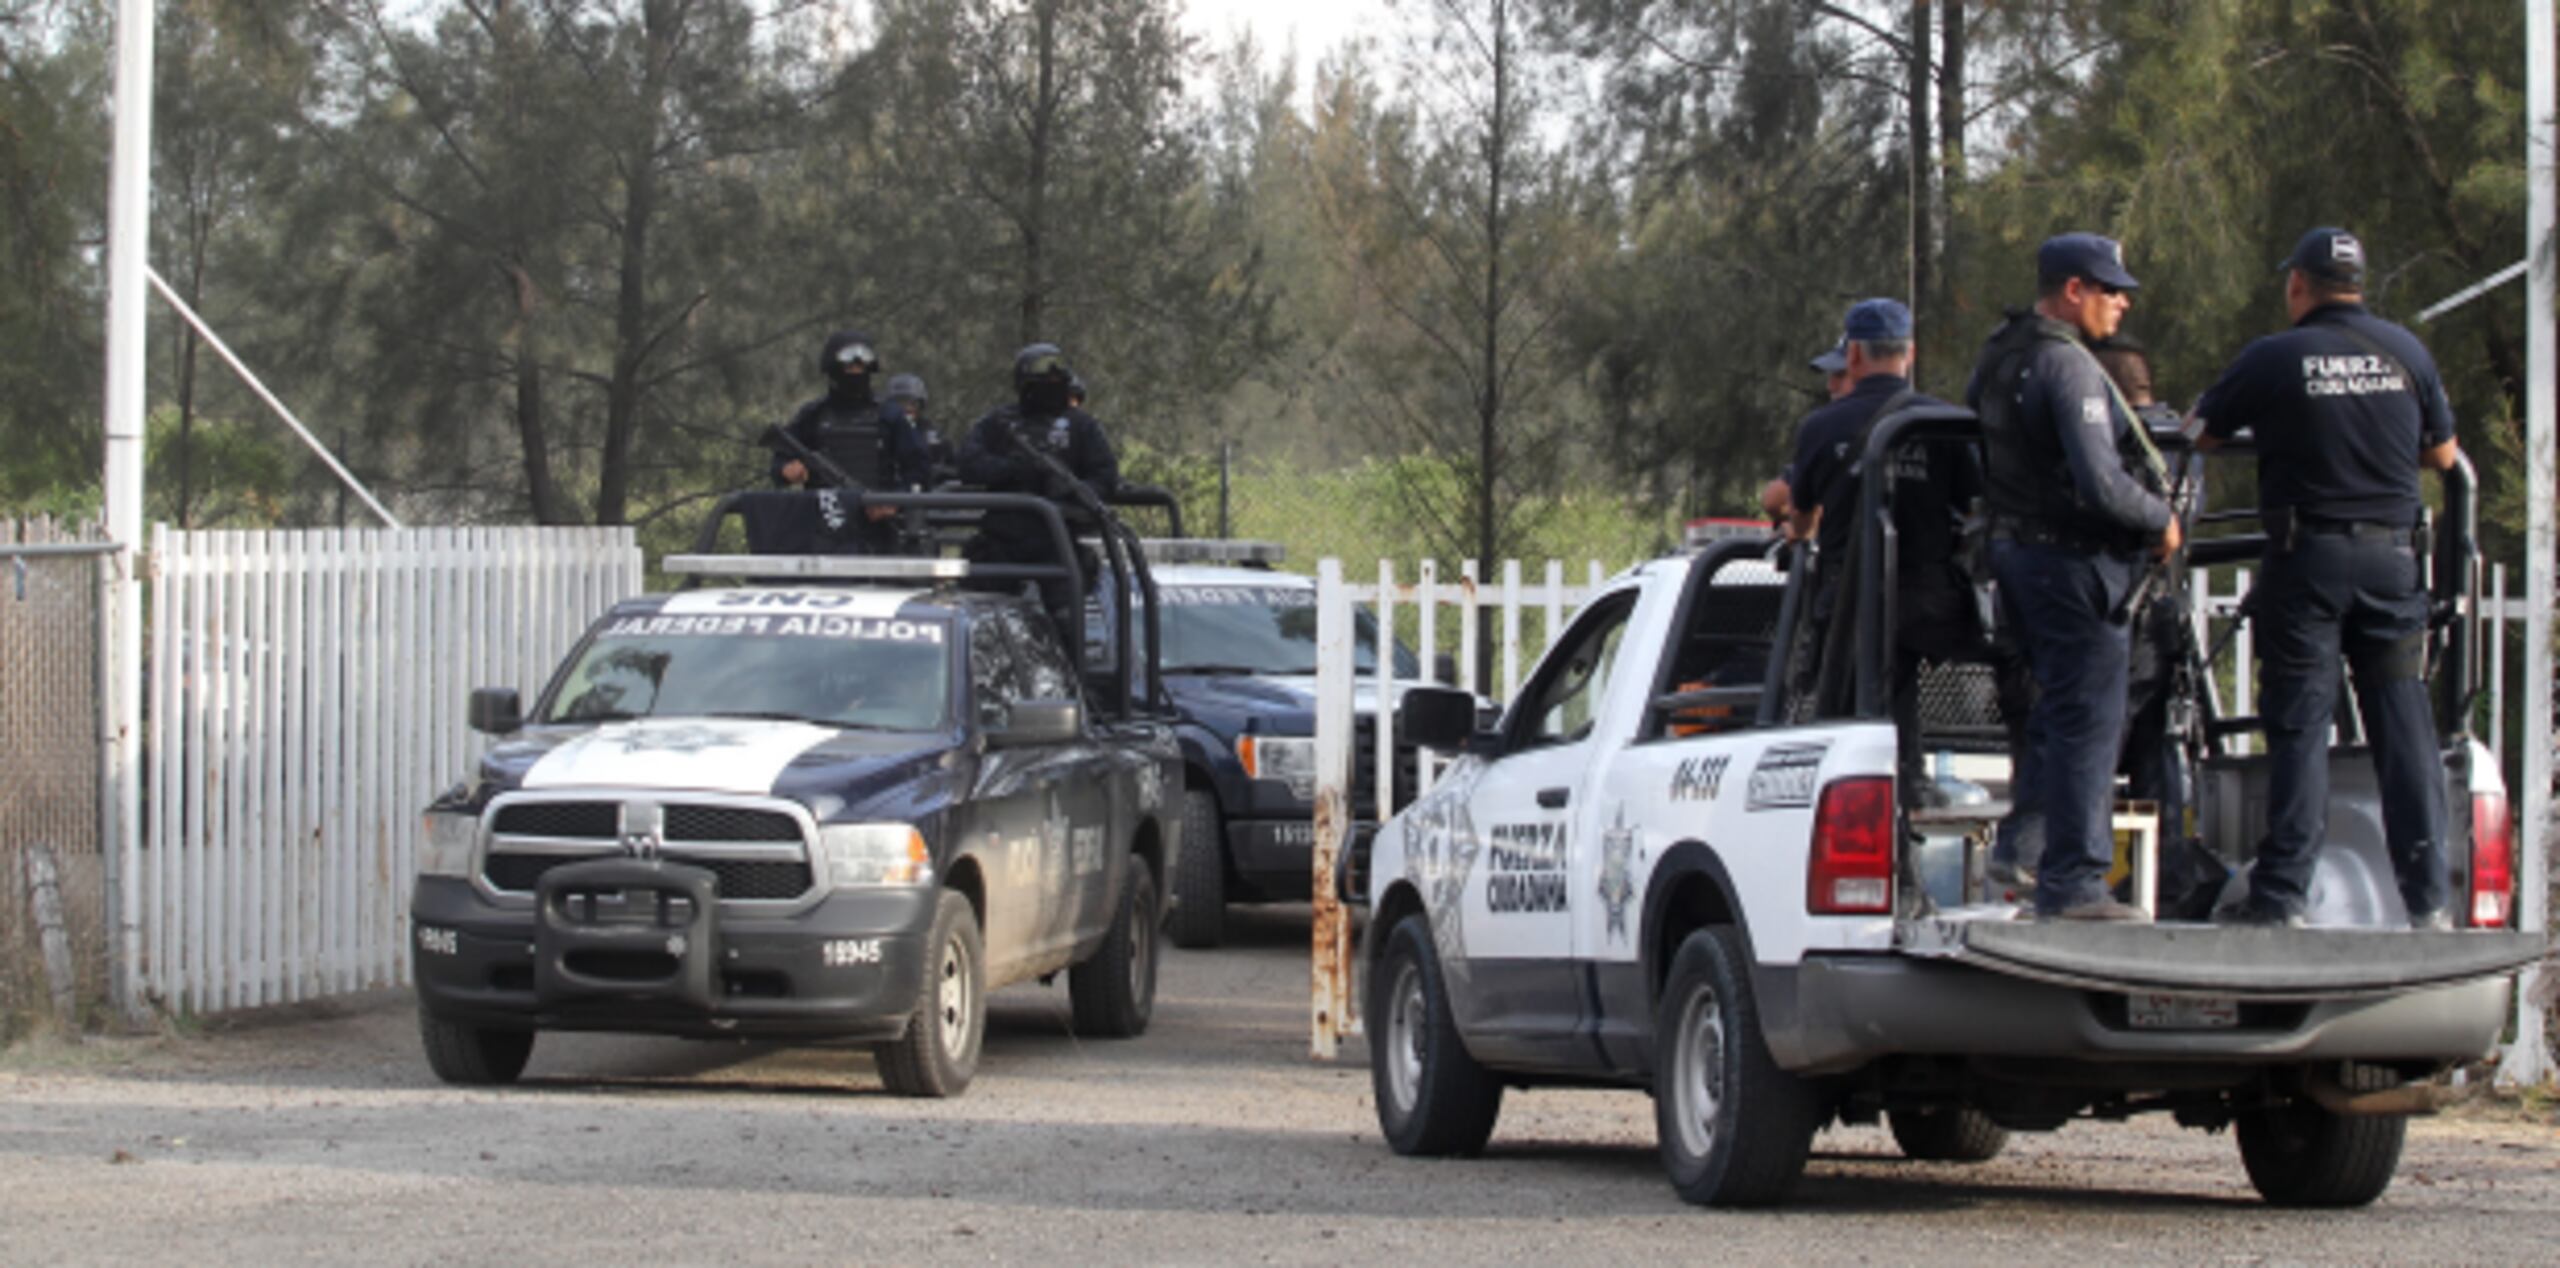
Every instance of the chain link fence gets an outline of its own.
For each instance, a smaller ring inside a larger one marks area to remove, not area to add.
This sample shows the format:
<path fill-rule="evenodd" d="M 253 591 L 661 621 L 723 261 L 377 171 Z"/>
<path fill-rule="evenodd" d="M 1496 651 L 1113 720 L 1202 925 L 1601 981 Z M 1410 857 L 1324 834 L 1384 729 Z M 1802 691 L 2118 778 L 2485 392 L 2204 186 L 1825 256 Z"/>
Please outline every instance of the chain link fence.
<path fill-rule="evenodd" d="M 78 1029 L 105 1005 L 108 984 L 105 861 L 99 784 L 99 572 L 105 557 L 96 553 L 12 552 L 12 547 L 72 547 L 102 540 L 95 528 L 41 520 L 0 521 L 0 1044 L 46 1025 Z"/>

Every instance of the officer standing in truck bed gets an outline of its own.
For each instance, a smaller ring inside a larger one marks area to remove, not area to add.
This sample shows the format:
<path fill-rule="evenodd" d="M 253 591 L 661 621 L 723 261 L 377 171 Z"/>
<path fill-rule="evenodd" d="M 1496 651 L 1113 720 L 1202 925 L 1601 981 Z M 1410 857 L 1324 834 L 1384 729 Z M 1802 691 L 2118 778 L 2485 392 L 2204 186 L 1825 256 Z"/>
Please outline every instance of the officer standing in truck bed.
<path fill-rule="evenodd" d="M 2418 549 L 2419 469 L 2449 470 L 2460 460 L 2451 409 L 2431 355 L 2410 331 L 2370 314 L 2363 304 L 2364 247 L 2352 233 L 2326 226 L 2306 233 L 2282 265 L 2291 329 L 2251 342 L 2196 405 L 2200 447 L 2213 448 L 2246 427 L 2256 437 L 2260 511 L 2269 536 L 2255 608 L 2263 669 L 2260 709 L 2270 749 L 2268 832 L 2251 870 L 2249 896 L 2217 918 L 2250 925 L 2301 925 L 2315 860 L 2327 828 L 2329 740 L 2342 659 L 2353 672 L 2379 781 L 2387 843 L 2410 922 L 2419 928 L 2448 928 L 2444 774 L 2424 681 L 2427 604 Z"/>

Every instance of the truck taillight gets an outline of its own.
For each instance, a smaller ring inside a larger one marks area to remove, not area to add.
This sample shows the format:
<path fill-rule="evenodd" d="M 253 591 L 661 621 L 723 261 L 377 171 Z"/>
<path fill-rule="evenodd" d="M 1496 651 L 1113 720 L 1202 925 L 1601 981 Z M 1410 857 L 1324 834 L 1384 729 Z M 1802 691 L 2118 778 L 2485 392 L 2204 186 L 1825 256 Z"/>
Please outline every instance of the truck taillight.
<path fill-rule="evenodd" d="M 1807 907 L 1811 914 L 1875 914 L 1891 912 L 1893 842 L 1895 833 L 1893 779 L 1888 776 L 1868 776 L 1837 780 L 1822 791 L 1816 815 L 1808 874 Z"/>
<path fill-rule="evenodd" d="M 2472 799 L 2472 841 L 2469 873 L 2470 925 L 2475 928 L 2505 928 L 2511 914 L 2513 883 L 2512 831 L 2506 797 L 2502 792 L 2475 794 Z"/>

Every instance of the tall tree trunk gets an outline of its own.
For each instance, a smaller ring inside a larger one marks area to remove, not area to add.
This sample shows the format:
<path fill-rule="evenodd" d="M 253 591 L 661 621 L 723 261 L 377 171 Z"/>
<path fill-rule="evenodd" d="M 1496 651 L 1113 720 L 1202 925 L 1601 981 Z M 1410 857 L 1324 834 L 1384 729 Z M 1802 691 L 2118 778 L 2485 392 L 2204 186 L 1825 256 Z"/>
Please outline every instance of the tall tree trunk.
<path fill-rule="evenodd" d="M 1029 123 L 1027 180 L 1023 221 L 1023 273 L 1018 344 L 1026 345 L 1042 339 L 1045 316 L 1045 218 L 1055 107 L 1058 0 L 1040 0 L 1034 7 L 1034 48 L 1036 80 Z"/>
<path fill-rule="evenodd" d="M 1493 105 L 1486 131 L 1486 248 L 1481 340 L 1478 464 L 1475 497 L 1477 550 L 1485 568 L 1491 569 L 1497 552 L 1495 500 L 1499 481 L 1497 427 L 1502 407 L 1499 348 L 1504 236 L 1505 163 L 1509 138 L 1508 97 L 1509 48 L 1505 0 L 1494 0 L 1491 10 Z"/>
<path fill-rule="evenodd" d="M 548 525 L 568 523 L 551 470 L 544 422 L 543 383 L 536 326 L 538 318 L 538 294 L 527 271 L 520 264 L 509 270 L 516 294 L 517 315 L 512 352 L 514 360 L 514 416 L 521 445 L 532 515 L 536 523 Z"/>
<path fill-rule="evenodd" d="M 1938 292 L 1933 298 L 1934 320 L 1944 348 L 1959 348 L 1969 307 L 1959 288 L 1963 274 L 1962 241 L 1958 226 L 1967 176 L 1965 133 L 1967 45 L 1966 0 L 1944 0 L 1941 9 L 1941 44 L 1938 70 L 1939 142 L 1942 159 L 1938 175 L 1940 248 L 1936 269 Z"/>
<path fill-rule="evenodd" d="M 643 9 L 643 59 L 640 98 L 625 166 L 613 362 L 608 384 L 605 441 L 601 459 L 595 522 L 601 525 L 625 523 L 630 481 L 630 455 L 638 430 L 642 391 L 640 383 L 651 341 L 647 295 L 649 272 L 648 242 L 654 215 L 659 173 L 656 155 L 665 114 L 669 78 L 685 16 L 684 0 L 646 0 Z"/>
<path fill-rule="evenodd" d="M 1930 88 L 1933 80 L 1931 50 L 1934 35 L 1928 0 L 1913 0 L 1910 5 L 1907 80 L 1909 147 L 1909 300 L 1924 323 L 1937 319 L 1928 298 L 1935 283 L 1932 209 L 1936 155 L 1931 136 Z"/>

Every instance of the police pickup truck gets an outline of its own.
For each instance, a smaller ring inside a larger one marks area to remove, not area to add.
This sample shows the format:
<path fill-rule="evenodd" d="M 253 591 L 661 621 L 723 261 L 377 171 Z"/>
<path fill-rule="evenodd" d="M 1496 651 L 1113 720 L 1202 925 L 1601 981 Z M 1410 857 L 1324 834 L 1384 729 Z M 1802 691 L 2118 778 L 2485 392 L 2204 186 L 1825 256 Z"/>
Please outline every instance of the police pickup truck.
<path fill-rule="evenodd" d="M 1107 1037 L 1142 1033 L 1153 1009 L 1161 885 L 1179 850 L 1181 765 L 1166 713 L 1138 675 L 1086 675 L 1035 597 L 955 585 L 1015 582 L 1055 573 L 1081 587 L 1077 555 L 1053 506 L 1013 495 L 873 496 L 898 507 L 997 506 L 1045 513 L 1060 547 L 1057 564 L 995 566 L 922 558 L 672 556 L 667 572 L 760 579 L 622 601 L 596 621 L 527 711 L 510 688 L 474 692 L 472 725 L 502 739 L 481 758 L 476 777 L 429 806 L 411 908 L 422 1038 L 430 1066 L 449 1083 L 514 1081 L 542 1030 L 599 1030 L 703 1037 L 869 1041 L 889 1090 L 928 1097 L 961 1093 L 979 1063 L 987 991 L 1066 970 L 1077 1032 Z M 1152 664 L 1158 634 L 1143 559 L 1107 540 L 1122 576 L 1118 664 Z M 736 494 L 717 513 L 800 509 L 804 493 Z"/>
<path fill-rule="evenodd" d="M 1281 552 L 1269 542 L 1150 540 L 1143 543 L 1158 582 L 1163 626 L 1163 682 L 1176 714 L 1185 772 L 1182 793 L 1185 847 L 1172 875 L 1168 935 L 1177 946 L 1201 949 L 1221 942 L 1224 907 L 1232 901 L 1302 901 L 1308 898 L 1314 810 L 1315 583 L 1310 578 L 1271 570 Z M 1354 708 L 1361 721 L 1351 805 L 1355 833 L 1365 833 L 1379 818 L 1373 749 L 1375 622 L 1365 610 L 1354 612 L 1361 682 Z M 1417 751 L 1399 744 L 1389 808 L 1405 804 L 1415 793 Z M 1394 651 L 1396 680 L 1409 684 L 1420 676 L 1413 654 L 1399 645 Z M 1443 665 L 1438 678 L 1449 681 L 1453 669 Z"/>
<path fill-rule="evenodd" d="M 1684 1199 L 1718 1205 L 1776 1202 L 1799 1177 L 1820 1126 L 1883 1119 L 1912 1157 L 1967 1162 L 1996 1154 L 2009 1132 L 2160 1111 L 2193 1128 L 2234 1128 L 2247 1174 L 2266 1200 L 2291 1205 L 2362 1205 L 2390 1184 L 2410 1114 L 2435 1105 L 2426 1077 L 2486 1052 L 2507 1020 L 2514 970 L 2540 954 L 2540 936 L 2506 932 L 2513 876 L 2506 804 L 2496 765 L 2462 727 L 2474 675 L 2467 622 L 2451 603 L 2433 641 L 2461 929 L 2411 930 L 2385 857 L 2368 753 L 2353 744 L 2336 748 L 2330 838 L 2320 863 L 2310 929 L 2040 923 L 1982 880 L 1981 841 L 2000 807 L 1935 808 L 1897 787 L 1897 730 L 1890 718 L 1890 604 L 1861 601 L 1843 610 L 1855 633 L 1845 712 L 1810 716 L 1779 697 L 1809 566 L 1773 570 L 1767 541 L 1732 541 L 1636 567 L 1603 586 L 1554 641 L 1493 730 L 1477 732 L 1471 700 L 1418 688 L 1400 706 L 1406 735 L 1463 754 L 1439 783 L 1377 832 L 1366 872 L 1365 1004 L 1377 1117 L 1400 1154 L 1471 1153 L 1486 1145 L 1508 1087 L 1620 1085 L 1653 1094 L 1662 1162 Z M 2252 720 L 2233 716 L 2206 725 L 2196 822 L 2202 850 L 2242 867 L 2265 826 L 2265 759 L 2221 747 Z M 1932 407 L 1879 420 L 1864 468 L 1876 473 L 1900 444 L 1979 442 L 1969 413 Z M 1889 493 L 1869 483 L 1855 593 L 1893 594 Z M 2448 475 L 2439 598 L 2472 584 L 2467 471 Z M 1923 745 L 1953 743 L 1939 717 L 1923 719 Z"/>

